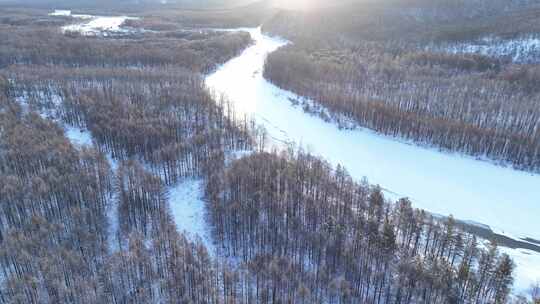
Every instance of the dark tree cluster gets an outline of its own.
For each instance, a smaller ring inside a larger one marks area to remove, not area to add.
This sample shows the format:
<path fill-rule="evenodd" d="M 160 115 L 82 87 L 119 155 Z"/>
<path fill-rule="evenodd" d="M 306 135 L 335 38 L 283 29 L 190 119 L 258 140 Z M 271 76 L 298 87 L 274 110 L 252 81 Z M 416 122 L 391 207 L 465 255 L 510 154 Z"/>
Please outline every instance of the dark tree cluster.
<path fill-rule="evenodd" d="M 67 123 L 89 130 L 102 151 L 111 153 L 113 158 L 123 160 L 135 157 L 147 164 L 153 173 L 163 178 L 167 184 L 173 184 L 183 177 L 203 175 L 217 163 L 222 162 L 227 151 L 251 149 L 253 142 L 254 127 L 251 121 L 237 119 L 232 108 L 225 101 L 216 102 L 206 90 L 200 77 L 188 71 L 176 68 L 156 70 L 150 69 L 130 71 L 129 69 L 85 69 L 42 68 L 30 67 L 11 69 L 9 74 L 16 83 L 10 93 L 24 99 L 40 108 L 52 108 L 58 117 Z"/>
<path fill-rule="evenodd" d="M 69 111 L 65 118 L 69 121 L 84 121 L 84 126 L 88 128 L 100 144 L 116 158 L 139 156 L 151 166 L 153 172 L 163 177 L 168 184 L 174 182 L 180 177 L 198 175 L 210 169 L 214 162 L 223 160 L 224 152 L 239 149 L 246 149 L 251 146 L 250 123 L 235 123 L 232 117 L 228 117 L 228 108 L 226 104 L 217 104 L 203 89 L 198 79 L 171 84 L 167 87 L 137 83 L 122 92 L 122 88 L 108 86 L 87 92 L 81 91 L 69 92 L 65 100 L 65 108 Z"/>
<path fill-rule="evenodd" d="M 26 96 L 37 99 L 34 105 L 26 104 L 21 105 L 10 96 L 16 91 L 3 76 L 0 80 L 0 181 L 0 303 L 185 303 L 243 303 L 234 297 L 241 284 L 239 270 L 225 263 L 211 258 L 202 242 L 190 240 L 178 232 L 169 210 L 166 186 L 162 179 L 148 171 L 145 164 L 132 157 L 121 162 L 113 175 L 105 154 L 91 147 L 73 147 L 58 124 L 32 111 L 33 106 L 38 109 L 50 100 L 50 92 L 44 91 Z M 207 117 L 201 113 L 193 113 L 200 119 Z"/>
<path fill-rule="evenodd" d="M 116 192 L 118 195 L 118 212 L 122 230 L 125 235 L 128 235 L 135 230 L 144 236 L 148 236 L 152 230 L 159 231 L 158 227 L 153 227 L 166 219 L 167 192 L 160 178 L 145 171 L 139 163 L 132 161 L 120 165 L 117 173 L 116 186 Z"/>
<path fill-rule="evenodd" d="M 97 286 L 96 276 L 106 257 L 108 224 L 106 214 L 112 189 L 109 164 L 102 154 L 92 148 L 74 149 L 65 137 L 60 127 L 34 113 L 25 113 L 18 104 L 0 95 L 0 285 L 0 303 L 63 303 L 94 296 Z"/>
<path fill-rule="evenodd" d="M 51 26 L 39 24 L 23 25 L 2 24 L 0 19 L 0 67 L 17 64 L 62 65 L 72 67 L 97 66 L 105 67 L 120 66 L 138 68 L 151 65 L 156 66 L 179 65 L 196 72 L 206 73 L 237 54 L 252 42 L 248 33 L 221 33 L 207 32 L 196 35 L 187 36 L 183 35 L 179 36 L 172 32 L 144 32 L 144 35 L 119 39 L 103 39 L 99 37 L 88 37 L 75 34 L 63 34 L 58 25 Z"/>
<path fill-rule="evenodd" d="M 232 272 L 226 264 L 212 260 L 201 243 L 191 241 L 177 231 L 165 201 L 167 194 L 160 179 L 145 170 L 135 161 L 122 162 L 115 178 L 103 153 L 88 147 L 76 149 L 71 145 L 60 127 L 32 112 L 26 112 L 16 103 L 0 94 L 0 195 L 0 304 L 83 303 L 229 303 L 227 290 L 237 282 L 229 278 Z M 113 200 L 119 200 L 118 218 L 111 217 Z M 110 235 L 110 228 L 114 221 L 121 225 L 117 235 Z"/>
<path fill-rule="evenodd" d="M 189 240 L 177 231 L 169 210 L 166 184 L 172 184 L 182 177 L 205 175 L 213 166 L 221 167 L 227 150 L 251 148 L 250 122 L 237 120 L 225 101 L 216 103 L 204 88 L 200 74 L 233 56 L 250 41 L 243 35 L 215 35 L 200 37 L 200 41 L 182 41 L 179 46 L 157 53 L 159 38 L 142 41 L 80 37 L 64 37 L 59 34 L 27 27 L 15 28 L 11 25 L 5 35 L 27 31 L 32 34 L 21 40 L 7 40 L 2 45 L 8 67 L 3 69 L 0 78 L 0 303 L 227 303 L 228 294 L 220 291 L 233 288 L 225 273 L 229 266 L 210 259 L 203 245 Z M 75 149 L 65 136 L 60 124 L 71 124 L 91 131 L 96 146 Z M 120 165 L 113 175 L 105 153 L 110 153 Z M 133 52 L 142 60 L 123 52 L 121 48 L 140 48 Z M 159 59 L 168 53 L 179 57 Z M 81 53 L 70 53 L 69 48 Z"/>
<path fill-rule="evenodd" d="M 512 285 L 513 261 L 506 255 L 498 255 L 495 245 L 480 246 L 476 238 L 460 231 L 452 218 L 444 220 L 436 219 L 422 211 L 413 209 L 406 198 L 392 204 L 385 200 L 381 188 L 354 182 L 343 168 L 332 169 L 326 162 L 301 151 L 297 153 L 255 153 L 234 163 L 221 174 L 214 175 L 208 183 L 209 210 L 216 240 L 226 255 L 231 255 L 248 264 L 256 283 L 245 295 L 266 303 L 505 303 Z"/>
<path fill-rule="evenodd" d="M 356 43 L 360 41 L 382 41 L 405 44 L 424 42 L 449 42 L 466 41 L 493 36 L 504 38 L 514 37 L 521 34 L 538 33 L 540 26 L 538 16 L 540 9 L 538 0 L 525 1 L 501 0 L 386 0 L 381 1 L 371 0 L 348 0 L 340 2 L 336 1 L 319 9 L 301 11 L 289 10 L 282 10 L 264 22 L 262 29 L 295 41 L 307 39 L 311 41 L 325 41 L 336 40 L 348 43 Z"/>
<path fill-rule="evenodd" d="M 174 9 L 170 6 L 177 6 L 171 3 L 171 5 L 158 7 L 151 10 L 142 10 L 139 15 L 143 18 L 132 20 L 127 20 L 126 25 L 134 28 L 141 29 L 161 31 L 181 31 L 187 29 L 196 29 L 192 33 L 200 32 L 200 28 L 207 29 L 220 29 L 229 28 L 252 27 L 260 26 L 262 22 L 270 17 L 275 11 L 274 7 L 270 1 L 263 1 L 240 0 L 241 4 L 230 0 L 224 0 L 228 7 L 221 5 L 212 9 L 202 9 L 194 10 Z M 199 4 L 205 3 L 202 1 L 188 1 Z"/>
<path fill-rule="evenodd" d="M 475 156 L 486 157 L 504 163 L 509 163 L 520 169 L 535 170 L 540 169 L 540 92 L 537 85 L 539 77 L 536 66 L 507 67 L 498 72 L 498 62 L 476 55 L 449 55 L 422 53 L 405 53 L 392 57 L 368 47 L 342 51 L 304 50 L 296 44 L 269 55 L 264 75 L 275 84 L 310 98 L 325 107 L 332 113 L 354 119 L 360 125 L 388 135 L 409 139 L 421 144 L 432 145 L 446 150 L 463 152 Z"/>
<path fill-rule="evenodd" d="M 322 113 L 321 106 L 335 117 L 324 117 L 340 121 L 354 121 L 359 125 L 389 135 L 450 151 L 456 151 L 526 170 L 536 171 L 540 170 L 540 98 L 538 64 L 514 64 L 510 59 L 489 57 L 476 54 L 453 54 L 429 48 L 429 45 L 484 38 L 490 35 L 505 37 L 539 31 L 538 10 L 529 3 L 506 3 L 507 9 L 500 9 L 501 2 L 490 8 L 499 7 L 498 13 L 470 19 L 461 9 L 474 4 L 480 10 L 489 9 L 485 1 L 473 1 L 466 5 L 460 1 L 455 3 L 455 9 L 449 8 L 452 1 L 436 1 L 430 4 L 425 1 L 393 1 L 400 9 L 393 8 L 387 1 L 366 5 L 338 5 L 334 8 L 301 13 L 282 12 L 265 24 L 263 30 L 290 38 L 294 43 L 269 55 L 265 67 L 264 76 L 278 86 L 312 99 L 318 107 L 314 108 L 305 103 L 305 110 Z M 448 19 L 427 17 L 439 6 L 457 15 Z"/>
<path fill-rule="evenodd" d="M 144 31 L 145 34 L 125 37 L 83 36 L 61 33 L 58 26 L 41 26 L 35 21 L 20 25 L 0 24 L 0 36 L 4 37 L 0 50 L 3 72 L 13 85 L 8 93 L 39 111 L 69 124 L 88 129 L 102 151 L 111 153 L 114 158 L 123 160 L 134 157 L 148 165 L 153 173 L 163 178 L 167 184 L 172 184 L 182 177 L 202 174 L 216 162 L 222 161 L 224 152 L 236 149 L 248 149 L 253 143 L 248 131 L 253 127 L 251 123 L 235 118 L 233 109 L 224 101 L 216 101 L 205 88 L 201 74 L 209 71 L 236 55 L 251 42 L 249 34 L 202 31 L 191 31 L 189 36 L 180 36 L 174 31 Z M 46 21 L 52 18 L 42 16 Z"/>

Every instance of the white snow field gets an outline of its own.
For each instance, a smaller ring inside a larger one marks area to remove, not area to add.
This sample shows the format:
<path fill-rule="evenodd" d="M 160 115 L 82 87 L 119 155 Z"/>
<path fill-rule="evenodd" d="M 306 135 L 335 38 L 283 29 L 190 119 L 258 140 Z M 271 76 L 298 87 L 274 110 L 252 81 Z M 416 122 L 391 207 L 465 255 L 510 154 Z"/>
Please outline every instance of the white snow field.
<path fill-rule="evenodd" d="M 77 24 L 69 25 L 62 28 L 63 32 L 79 32 L 84 35 L 94 35 L 99 33 L 112 32 L 126 32 L 127 30 L 121 28 L 121 25 L 127 20 L 132 18 L 130 17 L 124 16 L 106 17 L 98 16 L 94 16 L 89 19 L 89 22 L 84 22 Z M 78 18 L 78 15 L 74 15 L 72 16 Z"/>
<path fill-rule="evenodd" d="M 206 78 L 206 84 L 215 94 L 228 97 L 239 114 L 252 116 L 267 129 L 270 136 L 279 147 L 279 142 L 293 142 L 326 159 L 334 165 L 342 164 L 354 178 L 359 180 L 366 175 L 371 183 L 378 184 L 385 188 L 390 197 L 409 197 L 415 206 L 439 215 L 452 215 L 458 219 L 489 225 L 494 231 L 522 237 L 540 238 L 540 175 L 518 171 L 458 154 L 445 153 L 432 149 L 420 147 L 397 139 L 380 135 L 368 129 L 340 130 L 335 123 L 328 123 L 317 117 L 305 113 L 302 109 L 291 104 L 290 99 L 302 99 L 293 93 L 282 90 L 265 80 L 262 76 L 266 55 L 287 44 L 284 40 L 263 35 L 260 28 L 245 29 L 256 42 L 238 57 L 232 59 Z M 535 281 L 527 281 L 535 277 L 540 278 L 540 254 L 531 252 L 530 258 L 525 259 L 521 252 L 508 250 L 518 263 L 516 288 L 522 290 Z"/>
<path fill-rule="evenodd" d="M 77 148 L 87 145 L 92 146 L 93 144 L 91 135 L 89 131 L 73 126 L 64 123 L 59 119 L 60 115 L 56 111 L 57 107 L 61 106 L 62 101 L 62 97 L 57 94 L 53 94 L 49 96 L 43 93 L 39 94 L 41 99 L 48 100 L 55 106 L 50 109 L 40 109 L 37 113 L 44 119 L 49 119 L 63 126 L 66 136 L 73 145 Z M 21 96 L 16 97 L 16 99 L 22 107 L 23 111 L 27 112 L 31 108 L 27 100 L 31 97 L 26 93 L 22 93 Z"/>
<path fill-rule="evenodd" d="M 535 283 L 540 282 L 540 255 L 536 252 L 524 249 L 514 249 L 503 247 L 499 247 L 499 250 L 509 255 L 514 261 L 516 267 L 516 271 L 514 273 L 514 289 L 517 291 L 525 291 L 529 288 Z"/>
<path fill-rule="evenodd" d="M 64 124 L 64 125 L 66 136 L 74 146 L 84 146 L 82 145 L 93 146 L 92 137 L 89 131 L 76 127 L 66 124 Z"/>
<path fill-rule="evenodd" d="M 69 10 L 58 10 L 58 9 L 53 12 L 48 14 L 50 15 L 48 16 L 71 16 L 71 11 Z"/>
<path fill-rule="evenodd" d="M 126 20 L 133 19 L 139 19 L 135 17 L 121 16 L 97 16 L 77 14 L 72 14 L 70 10 L 56 10 L 48 15 L 54 16 L 69 16 L 78 19 L 82 22 L 61 27 L 63 32 L 78 32 L 84 35 L 94 35 L 101 34 L 105 35 L 109 32 L 118 33 L 126 33 L 130 31 L 121 27 Z"/>
<path fill-rule="evenodd" d="M 196 237 L 200 237 L 210 254 L 215 254 L 215 247 L 212 242 L 210 227 L 205 217 L 205 204 L 203 200 L 204 182 L 199 179 L 188 179 L 171 188 L 169 192 L 169 203 L 172 215 L 179 231 L 183 232 L 193 240 Z"/>

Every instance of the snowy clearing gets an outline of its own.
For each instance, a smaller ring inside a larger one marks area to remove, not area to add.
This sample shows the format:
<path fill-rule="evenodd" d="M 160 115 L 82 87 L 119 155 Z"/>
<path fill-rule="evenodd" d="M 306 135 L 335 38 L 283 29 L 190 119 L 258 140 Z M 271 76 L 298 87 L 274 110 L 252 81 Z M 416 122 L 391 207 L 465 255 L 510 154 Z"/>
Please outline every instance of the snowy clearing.
<path fill-rule="evenodd" d="M 169 205 L 171 213 L 179 231 L 184 232 L 192 240 L 200 238 L 210 253 L 214 254 L 216 251 L 211 239 L 210 228 L 205 218 L 205 204 L 202 199 L 204 195 L 204 181 L 196 179 L 188 179 L 169 189 Z M 48 96 L 41 94 L 41 99 L 50 101 L 53 107 L 45 109 L 40 109 L 38 113 L 42 118 L 53 120 L 64 128 L 65 135 L 74 147 L 79 148 L 86 145 L 93 146 L 93 139 L 90 131 L 65 123 L 59 119 L 60 115 L 56 112 L 62 105 L 63 101 L 61 95 L 55 94 Z M 112 197 L 107 210 L 107 217 L 110 224 L 109 229 L 110 245 L 112 250 L 115 251 L 119 249 L 118 240 L 118 232 L 119 228 L 118 217 L 118 201 L 116 197 Z M 29 95 L 25 93 L 16 98 L 26 112 L 31 107 L 28 103 Z M 109 152 L 106 156 L 113 171 L 116 172 L 119 165 L 118 161 L 114 159 Z M 236 159 L 251 152 L 249 151 L 238 151 L 228 155 L 229 160 Z"/>
<path fill-rule="evenodd" d="M 120 249 L 118 241 L 119 230 L 118 209 L 118 199 L 115 194 L 114 196 L 110 198 L 106 213 L 109 224 L 108 230 L 109 234 L 109 245 L 114 253 Z M 93 141 L 91 133 L 87 130 L 72 126 L 68 124 L 63 124 L 65 130 L 65 134 L 73 146 L 80 147 L 84 145 L 91 146 L 93 145 Z M 109 152 L 106 156 L 113 172 L 116 172 L 118 167 L 118 163 Z"/>
<path fill-rule="evenodd" d="M 215 253 L 215 245 L 213 245 L 210 233 L 210 228 L 205 217 L 205 203 L 202 199 L 204 195 L 204 182 L 199 179 L 188 179 L 181 182 L 177 185 L 171 188 L 169 194 L 169 203 L 174 220 L 179 231 L 184 232 L 193 240 L 199 236 L 211 255 Z"/>
<path fill-rule="evenodd" d="M 540 280 L 540 254 L 529 250 L 521 249 L 513 249 L 505 247 L 499 247 L 500 251 L 509 255 L 514 261 L 516 268 L 514 275 L 515 280 L 514 283 L 514 289 L 518 291 L 524 291 L 531 287 L 531 283 L 532 284 Z"/>
<path fill-rule="evenodd" d="M 91 146 L 93 145 L 92 140 L 92 138 L 89 132 L 85 130 L 65 124 L 64 127 L 66 136 L 74 146 L 80 146 L 87 145 Z"/>
<path fill-rule="evenodd" d="M 71 11 L 69 10 L 58 10 L 58 9 L 53 12 L 48 14 L 50 15 L 48 16 L 71 16 Z"/>
<path fill-rule="evenodd" d="M 540 222 L 537 218 L 540 213 L 540 175 L 513 170 L 458 154 L 443 153 L 433 149 L 420 147 L 361 128 L 353 130 L 340 130 L 335 123 L 328 123 L 317 117 L 305 113 L 302 108 L 291 105 L 291 100 L 302 99 L 293 93 L 279 89 L 263 78 L 264 61 L 268 54 L 287 44 L 284 40 L 266 36 L 258 29 L 247 29 L 256 43 L 237 57 L 231 60 L 206 78 L 206 84 L 215 94 L 227 96 L 240 114 L 252 116 L 265 127 L 277 147 L 283 146 L 279 142 L 293 142 L 325 158 L 334 165 L 342 164 L 357 181 L 366 175 L 373 184 L 379 184 L 387 190 L 391 197 L 409 197 L 416 207 L 441 215 L 454 215 L 457 219 L 472 221 L 488 225 L 496 232 L 503 232 L 521 237 L 540 239 Z M 540 278 L 540 270 L 535 265 L 519 266 L 517 278 L 530 277 L 521 273 L 531 271 L 533 276 Z M 534 253 L 535 259 L 528 262 L 540 262 L 540 254 Z"/>
<path fill-rule="evenodd" d="M 78 32 L 84 35 L 93 35 L 101 33 L 105 34 L 105 32 L 110 32 L 123 33 L 129 31 L 120 27 L 127 20 L 133 18 L 125 16 L 120 16 L 118 17 L 94 17 L 88 22 L 77 24 L 69 25 L 62 28 L 63 32 Z"/>
<path fill-rule="evenodd" d="M 127 20 L 133 20 L 139 18 L 124 16 L 95 16 L 89 15 L 73 14 L 68 10 L 56 10 L 48 15 L 54 16 L 71 16 L 71 17 L 82 20 L 78 23 L 62 27 L 62 32 L 77 32 L 83 35 L 93 35 L 102 34 L 106 36 L 107 33 L 127 33 L 131 30 L 120 27 Z"/>

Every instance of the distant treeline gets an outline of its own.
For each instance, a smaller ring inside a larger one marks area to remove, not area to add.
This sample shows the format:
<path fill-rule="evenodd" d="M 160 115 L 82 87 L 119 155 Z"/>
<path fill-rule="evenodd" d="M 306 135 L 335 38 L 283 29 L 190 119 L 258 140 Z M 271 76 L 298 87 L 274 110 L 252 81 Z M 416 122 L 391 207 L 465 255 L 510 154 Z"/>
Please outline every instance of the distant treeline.
<path fill-rule="evenodd" d="M 450 41 L 457 37 L 455 33 L 460 30 L 477 34 L 481 32 L 488 33 L 495 24 L 490 16 L 486 22 L 466 20 L 461 23 L 453 16 L 454 30 L 450 29 L 445 21 L 432 21 L 423 17 L 409 18 L 407 11 L 397 12 L 381 4 L 373 15 L 364 20 L 351 12 L 337 10 L 321 11 L 296 15 L 284 12 L 266 24 L 264 30 L 289 37 L 295 43 L 271 54 L 267 59 L 264 76 L 276 85 L 311 99 L 329 110 L 334 117 L 352 119 L 360 125 L 384 134 L 407 139 L 423 145 L 433 146 L 446 150 L 463 152 L 476 157 L 486 158 L 521 169 L 536 171 L 540 169 L 540 70 L 537 65 L 519 65 L 511 63 L 507 58 L 495 58 L 474 54 L 453 54 L 430 51 L 425 46 L 439 39 Z M 513 29 L 524 30 L 525 23 L 530 31 L 540 26 L 532 14 L 519 11 L 516 16 L 528 16 Z M 501 20 L 513 19 L 515 15 L 500 10 Z M 420 6 L 418 10 L 427 14 L 428 8 Z M 329 22 L 318 23 L 317 16 Z M 320 28 L 319 24 L 325 24 L 325 28 Z"/>
<path fill-rule="evenodd" d="M 247 33 L 238 33 L 184 37 L 176 37 L 172 34 L 158 34 L 142 39 L 102 39 L 72 35 L 63 35 L 58 28 L 46 27 L 42 28 L 34 27 L 4 25 L 0 24 L 0 67 L 15 64 L 61 65 L 73 67 L 96 66 L 106 67 L 119 66 L 138 68 L 151 65 L 155 66 L 178 65 L 197 72 L 207 73 L 213 69 L 219 64 L 223 63 L 243 50 L 252 41 Z M 188 40 L 182 38 L 193 38 Z"/>
<path fill-rule="evenodd" d="M 493 35 L 499 35 L 505 37 L 526 33 L 537 33 L 540 28 L 539 18 L 540 4 L 537 0 L 436 0 L 353 0 L 337 2 L 323 9 L 300 11 L 282 10 L 262 24 L 265 30 L 296 41 L 304 39 L 323 41 L 339 40 L 343 42 L 378 41 L 405 43 L 435 41 L 463 41 Z"/>

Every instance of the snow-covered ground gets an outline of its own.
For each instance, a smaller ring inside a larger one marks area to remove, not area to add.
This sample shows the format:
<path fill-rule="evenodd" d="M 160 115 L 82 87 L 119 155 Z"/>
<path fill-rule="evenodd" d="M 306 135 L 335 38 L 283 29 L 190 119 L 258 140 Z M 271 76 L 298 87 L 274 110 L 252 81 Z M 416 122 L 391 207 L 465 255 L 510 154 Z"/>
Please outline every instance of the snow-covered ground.
<path fill-rule="evenodd" d="M 204 181 L 199 179 L 188 179 L 169 189 L 169 205 L 171 213 L 179 231 L 185 232 L 187 236 L 194 240 L 199 237 L 205 245 L 210 254 L 216 254 L 215 247 L 212 242 L 210 227 L 205 217 L 205 204 L 202 199 L 204 195 Z M 92 146 L 93 142 L 91 132 L 65 123 L 59 119 L 60 115 L 56 112 L 62 105 L 62 97 L 57 94 L 48 95 L 40 94 L 42 101 L 48 100 L 52 103 L 52 107 L 48 109 L 41 109 L 38 114 L 45 119 L 50 119 L 63 126 L 66 136 L 74 147 L 79 148 L 85 145 Z M 118 202 L 116 197 L 112 197 L 107 212 L 107 217 L 110 224 L 109 229 L 110 245 L 114 252 L 119 249 L 117 238 L 119 228 L 118 217 Z M 28 103 L 29 96 L 26 94 L 22 94 L 17 99 L 24 111 L 28 111 L 31 107 Z M 109 152 L 106 156 L 113 171 L 116 172 L 119 165 Z M 248 151 L 238 151 L 229 155 L 227 159 L 236 159 L 251 152 Z"/>
<path fill-rule="evenodd" d="M 262 75 L 266 55 L 287 44 L 285 40 L 264 36 L 259 29 L 241 29 L 249 32 L 256 43 L 238 57 L 231 60 L 206 79 L 207 86 L 217 94 L 224 94 L 233 102 L 238 112 L 252 116 L 268 130 L 276 145 L 281 146 L 283 142 L 294 142 L 325 158 L 335 165 L 343 164 L 352 176 L 357 179 L 367 176 L 371 182 L 381 184 L 392 198 L 404 196 L 411 198 L 415 206 L 442 215 L 452 214 L 459 219 L 489 225 L 494 231 L 510 235 L 540 239 L 540 222 L 536 219 L 540 211 L 540 176 L 502 167 L 457 154 L 442 153 L 383 136 L 366 129 L 340 130 L 334 123 L 327 123 L 317 117 L 308 115 L 299 107 L 292 106 L 290 100 L 303 99 L 292 93 L 279 89 L 265 80 Z M 186 180 L 170 190 L 170 206 L 176 223 L 181 231 L 200 236 L 211 252 L 215 252 L 204 215 L 204 204 L 202 200 L 203 182 L 199 180 Z M 515 287 L 522 291 L 540 278 L 540 254 L 528 250 L 500 248 L 514 258 L 517 266 Z M 118 29 L 128 17 L 89 17 L 90 22 L 78 25 L 77 30 L 95 33 Z M 67 134 L 75 143 L 92 141 L 83 133 L 68 129 Z"/>
<path fill-rule="evenodd" d="M 63 27 L 63 31 L 68 32 L 79 32 L 84 35 L 91 35 L 101 33 L 106 34 L 106 32 L 124 33 L 129 31 L 127 29 L 123 29 L 121 26 L 125 21 L 133 18 L 125 16 L 119 16 L 115 17 L 95 17 L 91 18 L 89 22 L 84 22 L 77 24 L 70 25 Z"/>
<path fill-rule="evenodd" d="M 51 16 L 62 16 L 67 17 L 71 16 L 71 11 L 69 10 L 58 10 L 58 9 L 48 15 Z"/>
<path fill-rule="evenodd" d="M 91 135 L 89 131 L 85 130 L 65 124 L 64 127 L 66 136 L 74 146 L 81 146 L 85 145 L 92 146 L 93 144 Z"/>
<path fill-rule="evenodd" d="M 54 121 L 63 127 L 67 138 L 74 147 L 78 149 L 84 146 L 93 146 L 93 140 L 90 131 L 74 126 L 68 124 L 59 119 L 59 115 L 56 112 L 58 108 L 62 106 L 62 98 L 59 94 L 54 94 L 51 96 L 46 96 L 42 94 L 41 98 L 50 100 L 54 105 L 54 107 L 49 109 L 42 109 L 37 113 L 44 119 L 49 119 Z M 107 216 L 110 224 L 109 229 L 110 245 L 113 250 L 117 250 L 118 248 L 117 242 L 118 224 L 118 206 L 116 198 L 112 198 L 107 209 Z M 27 101 L 29 97 L 25 93 L 15 99 L 20 103 L 24 111 L 28 111 L 30 108 Z M 113 159 L 110 153 L 106 155 L 112 169 L 115 173 L 118 166 L 117 161 Z"/>
<path fill-rule="evenodd" d="M 536 252 L 524 249 L 513 249 L 505 247 L 499 247 L 499 250 L 509 255 L 514 261 L 516 268 L 514 275 L 514 287 L 516 291 L 525 291 L 532 286 L 531 285 L 535 283 L 540 282 L 540 255 Z"/>
<path fill-rule="evenodd" d="M 118 239 L 117 237 L 119 232 L 118 209 L 118 200 L 115 193 L 110 199 L 107 208 L 106 213 L 109 223 L 108 231 L 109 235 L 109 246 L 113 251 L 117 251 L 119 248 Z M 93 146 L 93 140 L 90 131 L 60 122 L 64 128 L 66 137 L 68 138 L 72 145 L 78 148 L 85 146 Z M 106 156 L 113 172 L 116 172 L 118 167 L 118 163 L 109 152 Z"/>
<path fill-rule="evenodd" d="M 205 217 L 205 204 L 202 199 L 204 195 L 204 181 L 199 179 L 188 179 L 170 188 L 169 191 L 169 206 L 178 231 L 183 232 L 191 239 L 200 238 L 210 253 L 214 255 L 216 251 L 212 241 L 210 227 Z M 85 145 L 93 145 L 92 137 L 90 132 L 86 130 L 66 124 L 63 125 L 66 132 L 66 136 L 75 147 L 79 147 Z M 109 231 L 111 246 L 114 250 L 118 250 L 117 237 L 119 227 L 118 218 L 118 208 L 117 199 L 113 198 L 107 211 L 107 215 L 110 224 Z M 118 162 L 112 158 L 111 154 L 107 154 L 107 158 L 113 171 L 116 172 L 118 166 Z"/>
<path fill-rule="evenodd" d="M 188 179 L 169 189 L 169 203 L 172 215 L 179 231 L 184 232 L 191 238 L 200 237 L 210 254 L 215 254 L 215 247 L 212 242 L 210 228 L 205 217 L 205 203 L 202 199 L 204 195 L 204 181 L 199 179 Z"/>
<path fill-rule="evenodd" d="M 453 215 L 458 218 L 488 225 L 496 232 L 502 232 L 521 237 L 540 239 L 540 175 L 513 170 L 458 154 L 443 153 L 433 149 L 423 148 L 361 128 L 353 130 L 340 130 L 335 123 L 328 123 L 315 116 L 306 114 L 300 107 L 293 106 L 289 100 L 302 99 L 297 95 L 280 89 L 265 80 L 262 75 L 266 56 L 288 42 L 281 39 L 272 38 L 262 34 L 260 28 L 246 29 L 255 41 L 254 45 L 247 49 L 238 57 L 231 60 L 206 78 L 206 84 L 215 94 L 227 96 L 240 114 L 250 115 L 266 128 L 270 136 L 278 146 L 283 141 L 298 144 L 323 157 L 335 165 L 342 164 L 354 178 L 359 179 L 367 175 L 371 183 L 379 184 L 387 190 L 391 197 L 409 197 L 417 207 L 442 215 Z M 511 251 L 512 256 L 518 261 L 518 288 L 525 288 L 527 278 L 540 277 L 540 254 L 533 253 L 526 260 L 520 251 Z"/>
<path fill-rule="evenodd" d="M 80 20 L 80 22 L 62 27 L 62 32 L 78 32 L 84 35 L 94 35 L 101 34 L 105 35 L 108 33 L 129 33 L 129 29 L 122 28 L 123 23 L 127 20 L 132 19 L 137 19 L 136 17 L 120 16 L 97 16 L 77 14 L 73 14 L 68 10 L 56 10 L 48 15 L 54 16 L 70 16 Z"/>
<path fill-rule="evenodd" d="M 38 110 L 37 113 L 44 119 L 49 119 L 63 126 L 66 136 L 75 147 L 80 147 L 84 145 L 92 146 L 93 144 L 91 135 L 89 131 L 63 123 L 60 119 L 56 109 L 61 106 L 62 101 L 62 97 L 57 94 L 53 94 L 52 96 L 48 96 L 42 93 L 39 97 L 42 101 L 49 100 L 52 104 L 50 108 L 43 108 Z M 25 112 L 29 111 L 31 107 L 28 102 L 29 96 L 25 93 L 21 93 L 16 99 L 19 103 Z"/>
<path fill-rule="evenodd" d="M 509 39 L 505 39 L 498 37 L 487 37 L 471 42 L 462 42 L 458 43 L 428 46 L 428 49 L 433 50 L 447 52 L 455 54 L 462 53 L 479 54 L 498 58 L 503 57 L 508 57 L 512 59 L 512 61 L 519 63 L 536 63 L 540 61 L 540 36 L 536 35 L 530 35 Z"/>
<path fill-rule="evenodd" d="M 119 248 L 118 239 L 117 237 L 119 232 L 118 209 L 118 201 L 116 194 L 110 198 L 106 213 L 109 223 L 108 231 L 109 235 L 109 243 L 110 247 L 113 251 L 117 251 Z M 59 123 L 63 125 L 66 137 L 68 138 L 72 145 L 79 149 L 82 146 L 93 146 L 93 140 L 90 131 L 79 128 L 59 121 Z M 116 172 L 118 167 L 118 163 L 109 152 L 106 156 L 113 172 Z"/>

